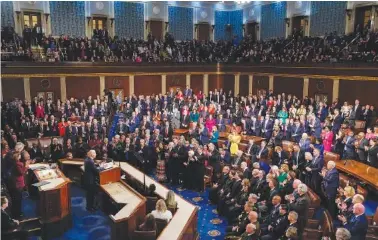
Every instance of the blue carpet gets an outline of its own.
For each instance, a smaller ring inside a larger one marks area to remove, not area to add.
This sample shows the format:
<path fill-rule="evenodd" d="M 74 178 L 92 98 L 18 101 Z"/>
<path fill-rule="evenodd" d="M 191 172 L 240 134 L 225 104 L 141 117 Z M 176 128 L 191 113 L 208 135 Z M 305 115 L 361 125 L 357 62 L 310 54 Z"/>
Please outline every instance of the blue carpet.
<path fill-rule="evenodd" d="M 109 217 L 105 215 L 102 211 L 97 211 L 93 213 L 87 212 L 86 209 L 85 191 L 73 184 L 71 186 L 71 200 L 72 220 L 73 226 L 60 237 L 53 239 L 54 240 L 76 240 L 80 239 L 85 240 L 110 240 L 110 223 Z M 36 208 L 36 201 L 29 198 L 23 199 L 23 213 L 26 218 L 33 217 L 37 217 Z"/>

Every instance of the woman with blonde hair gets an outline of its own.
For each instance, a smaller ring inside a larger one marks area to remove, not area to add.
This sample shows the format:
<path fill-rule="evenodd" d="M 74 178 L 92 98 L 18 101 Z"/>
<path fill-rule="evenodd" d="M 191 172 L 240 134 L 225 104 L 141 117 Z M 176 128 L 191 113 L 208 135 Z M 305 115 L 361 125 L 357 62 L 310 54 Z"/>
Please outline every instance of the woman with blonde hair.
<path fill-rule="evenodd" d="M 289 168 L 287 164 L 282 164 L 279 170 L 279 176 L 278 174 L 277 179 L 279 183 L 280 189 L 283 185 L 285 184 L 283 184 L 286 179 L 287 181 L 287 177 L 289 170 Z"/>
<path fill-rule="evenodd" d="M 172 213 L 168 210 L 164 200 L 162 199 L 161 199 L 157 201 L 156 205 L 156 209 L 151 212 L 151 213 L 154 217 L 158 219 L 162 219 L 168 221 L 170 221 L 172 218 Z"/>
<path fill-rule="evenodd" d="M 165 202 L 167 207 L 171 209 L 173 209 L 177 208 L 177 201 L 175 201 L 175 195 L 173 191 L 171 190 L 170 189 L 167 193 Z"/>
<path fill-rule="evenodd" d="M 353 198 L 355 194 L 355 190 L 354 188 L 350 186 L 346 186 L 345 188 L 341 190 L 342 194 L 342 195 L 340 198 L 336 199 L 336 203 L 339 210 L 339 214 L 341 214 L 348 209 L 353 205 Z"/>

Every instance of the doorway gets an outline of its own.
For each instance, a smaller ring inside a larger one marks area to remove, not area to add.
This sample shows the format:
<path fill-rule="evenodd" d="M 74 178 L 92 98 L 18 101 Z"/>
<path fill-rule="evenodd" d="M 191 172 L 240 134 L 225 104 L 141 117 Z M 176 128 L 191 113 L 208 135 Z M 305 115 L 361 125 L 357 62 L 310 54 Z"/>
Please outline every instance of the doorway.
<path fill-rule="evenodd" d="M 362 7 L 356 8 L 355 19 L 355 30 L 357 31 L 361 31 L 364 29 L 370 29 L 371 25 L 372 9 L 371 5 L 366 7 Z"/>
<path fill-rule="evenodd" d="M 247 35 L 250 35 L 253 41 L 256 41 L 257 39 L 257 27 L 258 23 L 256 22 L 251 22 L 247 23 Z"/>
<path fill-rule="evenodd" d="M 35 12 L 24 12 L 23 16 L 24 22 L 24 27 L 25 25 L 30 28 L 33 29 L 36 25 L 41 27 L 41 13 Z"/>
<path fill-rule="evenodd" d="M 92 22 L 92 29 L 102 30 L 108 27 L 106 25 L 107 21 L 107 18 L 103 17 L 93 17 Z"/>
<path fill-rule="evenodd" d="M 304 31 L 306 26 L 306 22 L 305 18 L 307 18 L 304 16 L 296 16 L 292 18 L 291 31 L 292 35 L 298 37 L 298 36 L 303 37 L 304 35 Z"/>

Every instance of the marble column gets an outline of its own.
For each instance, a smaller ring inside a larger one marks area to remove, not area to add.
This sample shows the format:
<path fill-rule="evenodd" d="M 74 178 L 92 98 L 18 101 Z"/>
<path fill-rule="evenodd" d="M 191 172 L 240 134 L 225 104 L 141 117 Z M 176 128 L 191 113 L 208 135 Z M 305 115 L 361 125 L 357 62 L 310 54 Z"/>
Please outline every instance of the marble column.
<path fill-rule="evenodd" d="M 103 91 L 105 88 L 105 76 L 100 76 L 100 94 L 99 94 L 102 99 L 104 96 L 104 91 Z"/>
<path fill-rule="evenodd" d="M 203 93 L 207 95 L 208 95 L 208 76 L 209 78 L 208 74 L 204 74 L 203 77 Z"/>
<path fill-rule="evenodd" d="M 274 90 L 274 77 L 275 76 L 271 75 L 269 77 L 269 90 L 275 91 Z"/>
<path fill-rule="evenodd" d="M 339 99 L 339 79 L 334 79 L 333 82 L 332 100 L 333 101 L 335 101 L 338 97 Z"/>
<path fill-rule="evenodd" d="M 129 78 L 129 96 L 132 96 L 133 95 L 135 90 L 134 89 L 134 75 L 130 75 Z"/>
<path fill-rule="evenodd" d="M 26 77 L 25 76 L 23 80 L 24 84 L 24 88 L 25 100 L 30 101 L 31 101 L 30 83 L 30 78 Z"/>
<path fill-rule="evenodd" d="M 167 93 L 166 86 L 166 75 L 164 74 L 165 75 L 161 75 L 161 92 L 163 95 Z"/>
<path fill-rule="evenodd" d="M 240 92 L 240 74 L 235 74 L 234 87 L 234 96 L 237 96 Z"/>
<path fill-rule="evenodd" d="M 248 91 L 250 95 L 253 93 L 253 75 L 251 74 L 252 75 L 248 75 L 249 79 L 249 86 L 248 84 L 249 88 L 249 91 Z"/>
<path fill-rule="evenodd" d="M 307 95 L 308 97 L 309 87 L 309 78 L 307 77 L 304 78 L 303 90 L 303 94 L 302 98 L 306 97 Z"/>
<path fill-rule="evenodd" d="M 66 77 L 60 77 L 60 89 L 61 97 L 61 101 L 64 102 L 67 100 L 67 96 L 66 81 Z"/>
<path fill-rule="evenodd" d="M 188 88 L 191 88 L 191 75 L 190 74 L 186 74 L 186 85 L 190 87 Z"/>

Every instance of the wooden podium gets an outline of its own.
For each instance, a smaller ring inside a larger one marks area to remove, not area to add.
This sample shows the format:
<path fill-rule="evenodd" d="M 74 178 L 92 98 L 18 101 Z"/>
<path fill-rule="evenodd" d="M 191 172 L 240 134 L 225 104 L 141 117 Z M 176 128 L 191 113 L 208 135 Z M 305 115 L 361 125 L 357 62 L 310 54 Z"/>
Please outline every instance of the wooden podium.
<path fill-rule="evenodd" d="M 43 236 L 48 239 L 54 237 L 60 236 L 72 226 L 71 213 L 71 199 L 70 188 L 71 180 L 66 177 L 58 168 L 54 169 L 39 169 L 33 171 L 37 181 L 37 183 L 48 183 L 43 185 L 38 186 L 38 195 L 37 212 L 41 219 L 42 224 L 44 225 L 43 230 L 44 228 Z"/>
<path fill-rule="evenodd" d="M 146 198 L 132 188 L 120 179 L 121 170 L 119 167 L 114 165 L 113 168 L 99 172 L 100 182 L 100 189 L 106 194 L 103 194 L 102 208 L 105 214 L 109 214 L 111 229 L 111 240 L 125 239 L 126 240 L 131 239 L 131 235 L 136 228 L 137 228 L 138 220 L 144 218 L 146 214 Z"/>

